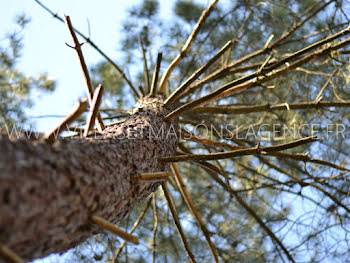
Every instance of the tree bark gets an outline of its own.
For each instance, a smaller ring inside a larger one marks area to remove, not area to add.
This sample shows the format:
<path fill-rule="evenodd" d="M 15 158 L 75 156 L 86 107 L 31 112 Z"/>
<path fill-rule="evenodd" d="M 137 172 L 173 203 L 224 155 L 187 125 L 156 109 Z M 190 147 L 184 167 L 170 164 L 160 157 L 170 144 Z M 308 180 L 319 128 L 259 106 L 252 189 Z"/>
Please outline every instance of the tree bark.
<path fill-rule="evenodd" d="M 111 222 L 116 223 L 125 217 L 133 208 L 135 204 L 147 196 L 159 186 L 160 182 L 144 183 L 131 183 L 130 178 L 140 173 L 158 172 L 169 170 L 168 166 L 158 162 L 159 157 L 174 155 L 177 144 L 177 121 L 164 122 L 163 118 L 171 111 L 163 108 L 162 98 L 145 98 L 135 107 L 134 112 L 125 122 L 105 129 L 102 133 L 93 135 L 93 137 L 69 139 L 59 138 L 52 146 L 40 140 L 14 139 L 4 135 L 0 137 L 0 242 L 4 244 L 26 260 L 44 257 L 52 253 L 61 253 L 77 245 L 93 234 L 97 233 L 102 230 L 88 219 L 92 215 L 97 215 Z"/>

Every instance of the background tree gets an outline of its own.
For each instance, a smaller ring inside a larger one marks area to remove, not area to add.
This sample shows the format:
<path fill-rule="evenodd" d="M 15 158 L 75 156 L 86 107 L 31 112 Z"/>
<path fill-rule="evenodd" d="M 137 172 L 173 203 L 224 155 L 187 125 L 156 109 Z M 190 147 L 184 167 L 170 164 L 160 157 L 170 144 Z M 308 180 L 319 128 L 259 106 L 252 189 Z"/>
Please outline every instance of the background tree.
<path fill-rule="evenodd" d="M 46 72 L 36 77 L 26 76 L 16 68 L 16 65 L 21 56 L 22 49 L 23 31 L 25 27 L 30 21 L 30 19 L 24 15 L 18 15 L 16 18 L 17 29 L 13 32 L 6 34 L 2 40 L 0 48 L 0 98 L 1 102 L 0 107 L 0 128 L 8 127 L 11 130 L 16 122 L 24 124 L 27 119 L 24 113 L 25 109 L 32 106 L 32 99 L 29 93 L 36 89 L 47 91 L 53 91 L 55 87 L 54 81 L 48 78 Z"/>
<path fill-rule="evenodd" d="M 152 81 L 151 76 L 159 49 L 165 54 L 160 71 L 159 92 L 163 90 L 167 98 L 165 104 L 178 108 L 166 117 L 178 116 L 182 138 L 178 145 L 178 157 L 168 157 L 167 162 L 185 161 L 171 166 L 175 176 L 169 178 L 168 185 L 186 238 L 185 251 L 173 223 L 171 210 L 164 204 L 169 203 L 166 187 L 152 196 L 155 201 L 149 199 L 139 205 L 119 224 L 130 232 L 132 222 L 140 222 L 135 233 L 142 241 L 140 246 L 125 246 L 122 255 L 118 246 L 122 241 L 111 235 L 96 235 L 75 250 L 72 261 L 102 261 L 121 262 L 130 260 L 138 262 L 148 261 L 152 257 L 161 262 L 182 262 L 194 258 L 199 262 L 211 262 L 216 258 L 223 262 L 258 262 L 348 260 L 348 248 L 349 207 L 347 175 L 349 94 L 347 88 L 349 71 L 347 45 L 350 40 L 345 35 L 349 33 L 346 2 L 340 1 L 239 1 L 216 6 L 203 24 L 193 44 L 172 73 L 169 79 L 164 78 L 167 69 L 182 48 L 205 7 L 193 1 L 175 1 L 174 8 L 176 19 L 162 23 L 158 17 L 159 1 L 146 0 L 132 10 L 125 26 L 126 35 L 122 42 L 125 49 L 125 60 L 123 65 L 131 67 L 136 73 L 134 86 L 141 86 L 140 90 L 146 94 L 150 89 Z M 130 111 L 120 110 L 122 106 L 130 107 L 137 99 L 130 97 L 123 101 L 121 96 L 130 90 L 128 83 L 107 62 L 102 62 L 91 70 L 95 84 L 102 83 L 110 97 L 104 99 L 114 101 L 117 109 L 100 109 L 103 119 L 121 122 Z M 318 130 L 317 134 L 322 140 L 285 151 L 271 152 L 266 146 L 280 144 L 285 145 L 299 137 L 311 135 L 311 123 Z M 207 63 L 219 51 L 220 56 L 205 70 L 204 76 L 189 77 L 199 68 Z M 184 183 L 201 219 L 193 216 L 186 203 L 190 203 L 183 188 Z M 193 80 L 187 87 L 176 90 L 189 80 Z M 211 155 L 234 150 L 226 156 Z M 138 65 L 147 64 L 147 71 Z M 149 211 L 152 203 L 153 208 L 155 216 Z M 295 126 L 297 134 L 292 134 Z M 155 229 L 154 220 L 159 225 Z"/>

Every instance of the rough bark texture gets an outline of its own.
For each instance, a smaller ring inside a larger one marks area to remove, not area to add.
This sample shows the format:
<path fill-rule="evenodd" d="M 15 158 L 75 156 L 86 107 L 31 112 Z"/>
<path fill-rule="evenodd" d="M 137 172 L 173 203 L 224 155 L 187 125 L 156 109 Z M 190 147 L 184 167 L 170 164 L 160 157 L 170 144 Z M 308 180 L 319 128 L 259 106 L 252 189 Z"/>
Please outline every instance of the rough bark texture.
<path fill-rule="evenodd" d="M 178 138 L 174 132 L 177 127 L 176 121 L 165 123 L 163 119 L 169 111 L 163 108 L 161 98 L 144 98 L 135 109 L 133 114 L 124 123 L 107 128 L 104 132 L 90 138 L 66 139 L 60 139 L 52 146 L 40 141 L 33 141 L 25 139 L 10 140 L 7 135 L 0 138 L 0 241 L 14 251 L 27 260 L 43 257 L 54 252 L 63 252 L 75 246 L 93 234 L 98 233 L 102 229 L 90 223 L 89 216 L 94 214 L 115 223 L 125 217 L 133 208 L 135 204 L 146 197 L 158 187 L 159 183 L 130 183 L 130 178 L 140 173 L 157 172 L 168 170 L 167 166 L 157 161 L 158 157 L 174 155 Z M 159 127 L 163 127 L 164 134 L 159 133 L 156 137 Z"/>

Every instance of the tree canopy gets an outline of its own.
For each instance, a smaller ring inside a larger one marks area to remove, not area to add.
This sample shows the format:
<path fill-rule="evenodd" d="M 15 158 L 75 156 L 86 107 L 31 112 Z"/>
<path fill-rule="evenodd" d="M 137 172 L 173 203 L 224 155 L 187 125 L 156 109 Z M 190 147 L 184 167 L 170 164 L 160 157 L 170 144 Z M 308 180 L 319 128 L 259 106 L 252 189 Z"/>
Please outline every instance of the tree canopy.
<path fill-rule="evenodd" d="M 152 262 L 215 262 L 324 262 L 328 261 L 345 262 L 349 260 L 349 163 L 349 109 L 350 105 L 349 80 L 349 19 L 347 15 L 350 6 L 347 1 L 332 0 L 328 1 L 307 0 L 263 1 L 245 0 L 211 3 L 208 8 L 202 1 L 173 0 L 172 18 L 162 22 L 160 15 L 162 1 L 144 0 L 129 10 L 128 18 L 123 25 L 123 35 L 120 39 L 124 53 L 123 61 L 103 60 L 90 68 L 93 86 L 102 83 L 105 91 L 103 100 L 113 107 L 106 108 L 102 103 L 100 114 L 105 123 L 123 122 L 138 99 L 150 91 L 154 81 L 152 69 L 160 66 L 157 91 L 165 96 L 165 105 L 176 105 L 166 119 L 179 119 L 179 139 L 177 155 L 166 157 L 161 161 L 171 163 L 172 174 L 165 185 L 137 206 L 118 226 L 136 235 L 140 240 L 140 246 L 130 245 L 108 232 L 93 236 L 70 252 L 67 261 L 76 262 Z M 36 81 L 27 79 L 13 69 L 18 55 L 19 40 L 13 36 L 10 49 L 1 51 L 0 64 L 0 79 L 7 83 L 11 79 L 4 67 L 10 68 L 21 88 L 10 90 L 0 83 L 1 100 L 8 98 L 0 107 L 4 121 L 23 121 L 21 110 L 26 100 L 18 101 L 19 95 L 28 93 L 33 82 L 52 90 L 54 84 L 42 76 Z M 81 34 L 87 43 L 98 49 L 96 42 Z M 120 69 L 120 65 L 134 73 L 131 77 Z M 12 118 L 10 104 L 19 115 Z M 163 61 L 155 59 L 161 50 Z M 18 96 L 9 96 L 10 91 Z"/>

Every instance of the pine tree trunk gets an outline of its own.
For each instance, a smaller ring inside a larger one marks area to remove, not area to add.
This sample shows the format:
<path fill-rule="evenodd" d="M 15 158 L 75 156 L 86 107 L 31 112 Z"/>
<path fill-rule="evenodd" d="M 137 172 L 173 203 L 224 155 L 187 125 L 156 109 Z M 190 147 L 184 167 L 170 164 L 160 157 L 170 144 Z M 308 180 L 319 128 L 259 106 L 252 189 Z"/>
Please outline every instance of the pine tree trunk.
<path fill-rule="evenodd" d="M 92 224 L 88 218 L 92 215 L 97 215 L 111 222 L 116 223 L 125 217 L 133 208 L 135 204 L 146 197 L 158 187 L 159 183 L 131 183 L 130 178 L 140 173 L 166 171 L 168 167 L 158 162 L 158 157 L 174 155 L 178 138 L 175 133 L 177 129 L 177 122 L 165 123 L 162 118 L 170 111 L 163 108 L 161 98 L 144 98 L 135 109 L 133 114 L 123 123 L 108 128 L 102 133 L 89 138 L 60 139 L 52 146 L 42 141 L 34 141 L 22 139 L 10 139 L 3 135 L 0 139 L 0 242 L 4 244 L 27 260 L 43 257 L 52 253 L 63 252 L 75 246 L 93 234 L 97 233 L 102 230 L 97 226 Z"/>

